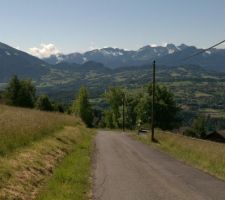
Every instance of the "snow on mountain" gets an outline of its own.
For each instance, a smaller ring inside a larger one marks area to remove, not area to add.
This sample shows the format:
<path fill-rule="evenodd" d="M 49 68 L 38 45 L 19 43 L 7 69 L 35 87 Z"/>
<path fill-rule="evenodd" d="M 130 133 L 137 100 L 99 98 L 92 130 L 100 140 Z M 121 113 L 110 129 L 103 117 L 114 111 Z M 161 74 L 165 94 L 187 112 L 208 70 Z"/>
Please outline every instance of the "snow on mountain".
<path fill-rule="evenodd" d="M 178 64 L 182 59 L 195 53 L 201 50 L 194 46 L 190 46 L 183 44 L 177 46 L 173 44 L 165 44 L 164 46 L 150 45 L 146 45 L 135 51 L 133 50 L 126 50 L 117 48 L 107 47 L 100 49 L 96 49 L 82 53 L 73 53 L 66 55 L 61 54 L 57 55 L 53 55 L 48 58 L 43 59 L 51 64 L 61 63 L 62 62 L 82 64 L 89 61 L 99 62 L 110 68 L 117 68 L 122 66 L 150 64 L 153 60 L 157 60 L 159 64 L 167 65 Z M 225 62 L 224 58 L 225 54 L 225 49 L 211 49 L 210 51 L 206 51 L 204 54 L 200 55 L 196 58 L 189 60 L 188 63 L 195 64 L 210 66 L 215 62 L 221 66 L 225 66 Z"/>

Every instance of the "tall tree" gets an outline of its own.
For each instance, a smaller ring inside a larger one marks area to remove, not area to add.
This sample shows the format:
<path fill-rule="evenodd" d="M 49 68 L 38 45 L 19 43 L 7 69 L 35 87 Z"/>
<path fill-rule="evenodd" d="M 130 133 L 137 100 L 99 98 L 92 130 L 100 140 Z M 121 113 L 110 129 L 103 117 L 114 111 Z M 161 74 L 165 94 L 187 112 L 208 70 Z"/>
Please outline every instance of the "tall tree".
<path fill-rule="evenodd" d="M 120 107 L 121 107 L 123 103 L 124 93 L 120 88 L 110 88 L 108 92 L 105 95 L 106 100 L 109 104 L 110 108 L 110 113 L 108 110 L 108 114 L 111 113 L 112 115 L 111 117 L 113 122 L 113 126 L 117 128 L 121 127 L 121 114 Z"/>
<path fill-rule="evenodd" d="M 6 88 L 6 90 L 4 94 L 4 95 L 6 99 L 6 103 L 10 105 L 18 106 L 18 100 L 19 94 L 21 87 L 20 81 L 17 76 L 13 76 L 8 85 Z"/>
<path fill-rule="evenodd" d="M 13 76 L 8 85 L 5 92 L 5 96 L 7 104 L 15 106 L 27 107 L 31 107 L 30 108 L 34 106 L 36 90 L 35 86 L 32 84 L 31 80 L 19 80 L 17 76 Z"/>
<path fill-rule="evenodd" d="M 177 106 L 172 93 L 168 91 L 166 87 L 157 85 L 155 89 L 155 126 L 160 128 L 163 129 L 172 129 L 178 126 L 180 121 L 178 114 L 179 114 L 179 107 Z M 150 124 L 151 120 L 151 116 L 152 98 L 151 99 L 152 93 L 152 89 L 151 84 L 148 89 L 148 93 L 141 94 L 138 98 L 138 102 L 135 108 L 137 115 L 137 119 L 136 123 L 139 124 L 145 124 L 145 126 L 151 125 Z"/>
<path fill-rule="evenodd" d="M 180 120 L 178 114 L 180 110 L 180 109 L 176 104 L 173 93 L 169 92 L 165 86 L 156 85 L 155 92 L 155 125 L 160 128 L 165 129 L 172 129 L 178 126 L 180 122 Z M 148 89 L 149 95 L 152 96 L 152 86 L 150 85 Z M 152 104 L 152 101 L 150 101 L 150 104 Z"/>
<path fill-rule="evenodd" d="M 76 99 L 73 104 L 73 112 L 81 118 L 88 127 L 92 127 L 93 118 L 93 114 L 90 102 L 89 101 L 88 92 L 86 88 L 85 87 L 81 87 L 79 91 L 79 93 Z"/>

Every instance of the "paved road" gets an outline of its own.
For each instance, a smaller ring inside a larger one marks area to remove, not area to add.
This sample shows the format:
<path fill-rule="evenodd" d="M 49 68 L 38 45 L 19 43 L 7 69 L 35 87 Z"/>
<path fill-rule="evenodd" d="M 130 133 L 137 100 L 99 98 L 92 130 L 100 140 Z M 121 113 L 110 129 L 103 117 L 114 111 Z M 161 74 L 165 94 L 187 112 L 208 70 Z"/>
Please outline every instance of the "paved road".
<path fill-rule="evenodd" d="M 94 199 L 99 200 L 225 200 L 225 182 L 217 179 L 192 167 L 186 165 L 181 162 L 174 159 L 167 155 L 129 138 L 128 136 L 111 132 L 100 131 L 96 138 L 96 154 L 94 164 Z"/>

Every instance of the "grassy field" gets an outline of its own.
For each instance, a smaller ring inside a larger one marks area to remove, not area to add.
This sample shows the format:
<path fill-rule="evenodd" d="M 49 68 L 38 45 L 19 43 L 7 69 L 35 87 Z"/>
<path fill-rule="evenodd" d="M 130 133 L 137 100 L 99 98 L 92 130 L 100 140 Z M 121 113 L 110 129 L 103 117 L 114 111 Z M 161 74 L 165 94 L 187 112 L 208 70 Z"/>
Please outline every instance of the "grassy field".
<path fill-rule="evenodd" d="M 94 131 L 87 129 L 79 119 L 72 116 L 55 113 L 49 113 L 26 109 L 3 106 L 1 104 L 0 121 L 0 147 L 1 151 L 0 158 L 0 200 L 12 200 L 16 199 L 27 200 L 34 200 L 38 197 L 44 199 L 66 199 L 61 196 L 51 196 L 49 192 L 55 193 L 58 195 L 63 194 L 64 196 L 70 194 L 73 199 L 87 199 L 90 191 L 90 183 L 91 151 Z M 73 191 L 72 196 L 67 189 L 71 185 Z M 63 188 L 64 194 L 55 191 Z M 38 195 L 42 192 L 42 196 Z"/>
<path fill-rule="evenodd" d="M 130 134 L 131 137 L 161 150 L 171 155 L 176 158 L 185 162 L 208 173 L 224 180 L 225 180 L 225 145 L 223 144 L 207 141 L 200 140 L 198 139 L 194 139 L 180 135 L 168 132 L 164 132 L 157 129 L 156 137 L 159 143 L 151 143 L 148 135 L 139 136 L 135 134 Z"/>
<path fill-rule="evenodd" d="M 71 116 L 57 113 L 43 112 L 35 110 L 18 108 L 0 105 L 0 156 L 6 155 L 11 152 L 20 147 L 24 147 L 32 142 L 42 138 L 53 133 L 58 130 L 62 129 L 65 126 L 74 126 L 82 123 L 81 121 Z"/>

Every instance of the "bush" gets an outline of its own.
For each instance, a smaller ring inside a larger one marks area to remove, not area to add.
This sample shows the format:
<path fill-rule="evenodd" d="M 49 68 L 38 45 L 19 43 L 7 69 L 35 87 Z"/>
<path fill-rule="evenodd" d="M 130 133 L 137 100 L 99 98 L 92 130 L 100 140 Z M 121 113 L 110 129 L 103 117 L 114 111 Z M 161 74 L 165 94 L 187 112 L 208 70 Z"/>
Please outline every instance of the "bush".
<path fill-rule="evenodd" d="M 52 111 L 53 109 L 53 107 L 47 95 L 43 95 L 39 96 L 36 102 L 36 107 L 38 110 L 47 111 Z"/>
<path fill-rule="evenodd" d="M 207 121 L 206 117 L 202 115 L 200 115 L 195 119 L 194 120 L 190 128 L 189 128 L 184 131 L 184 135 L 191 136 L 191 137 L 195 137 L 204 139 L 206 135 L 206 131 Z"/>

